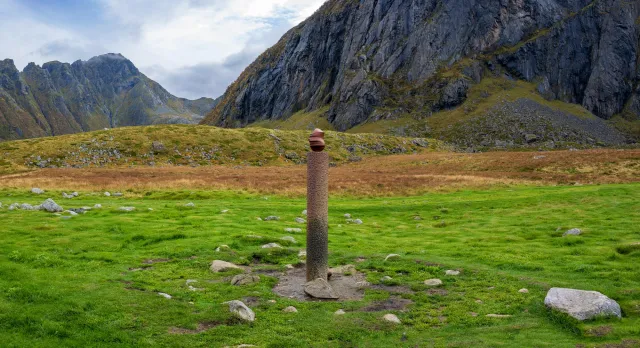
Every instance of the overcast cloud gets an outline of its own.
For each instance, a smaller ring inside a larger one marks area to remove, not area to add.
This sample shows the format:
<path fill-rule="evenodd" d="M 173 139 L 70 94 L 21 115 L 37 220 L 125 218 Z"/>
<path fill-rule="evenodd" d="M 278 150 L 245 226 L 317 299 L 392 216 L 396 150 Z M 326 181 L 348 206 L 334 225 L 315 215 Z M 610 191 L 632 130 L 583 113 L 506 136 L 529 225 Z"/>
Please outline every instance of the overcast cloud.
<path fill-rule="evenodd" d="M 85 60 L 104 53 L 120 53 L 131 60 L 143 73 L 158 82 L 175 95 L 188 98 L 218 97 L 259 54 L 272 45 L 288 30 L 309 16 L 323 4 L 323 0 L 75 0 L 0 0 L 0 59 L 12 58 L 20 70 L 30 62 L 40 65 L 49 61 L 72 62 L 79 59 Z"/>

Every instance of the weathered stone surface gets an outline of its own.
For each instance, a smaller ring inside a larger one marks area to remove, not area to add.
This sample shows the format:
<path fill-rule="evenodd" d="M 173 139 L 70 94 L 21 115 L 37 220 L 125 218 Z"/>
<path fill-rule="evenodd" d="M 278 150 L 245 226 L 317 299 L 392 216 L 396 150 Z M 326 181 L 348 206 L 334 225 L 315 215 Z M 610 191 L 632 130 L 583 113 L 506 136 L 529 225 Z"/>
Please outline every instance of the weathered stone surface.
<path fill-rule="evenodd" d="M 295 217 L 295 222 L 302 224 L 306 223 L 306 220 L 302 218 L 298 218 L 300 217 L 296 218 Z"/>
<path fill-rule="evenodd" d="M 44 210 L 51 213 L 62 212 L 65 210 L 57 204 L 56 203 L 56 202 L 51 199 L 47 199 L 46 201 L 41 204 L 42 210 Z"/>
<path fill-rule="evenodd" d="M 214 250 L 217 252 L 229 251 L 232 249 L 227 245 L 221 245 Z"/>
<path fill-rule="evenodd" d="M 342 309 L 337 310 L 335 313 L 334 311 L 334 315 L 338 315 L 339 316 L 344 315 L 347 313 Z"/>
<path fill-rule="evenodd" d="M 158 295 L 167 299 L 172 299 L 172 296 L 168 294 L 164 293 L 160 293 L 162 292 L 158 293 Z"/>
<path fill-rule="evenodd" d="M 386 314 L 383 316 L 383 320 L 384 320 L 391 323 L 397 324 L 401 324 L 401 322 L 397 316 L 393 314 Z"/>
<path fill-rule="evenodd" d="M 520 288 L 519 293 L 525 294 L 528 294 L 529 292 L 529 290 L 525 288 L 521 289 Z"/>
<path fill-rule="evenodd" d="M 102 205 L 100 204 L 95 204 L 94 207 L 94 209 L 101 209 L 102 207 Z"/>
<path fill-rule="evenodd" d="M 184 207 L 193 208 L 195 207 L 195 204 L 191 202 L 184 205 L 186 206 Z"/>
<path fill-rule="evenodd" d="M 248 307 L 242 302 L 237 300 L 226 302 L 224 304 L 228 304 L 230 312 L 234 313 L 236 316 L 243 320 L 251 322 L 255 321 L 255 313 Z"/>
<path fill-rule="evenodd" d="M 302 229 L 298 228 L 285 228 L 285 232 L 290 233 L 302 233 L 303 231 Z"/>
<path fill-rule="evenodd" d="M 286 241 L 291 243 L 296 244 L 297 242 L 294 237 L 289 236 L 285 236 L 285 237 L 280 238 L 281 240 Z"/>
<path fill-rule="evenodd" d="M 286 308 L 282 311 L 284 312 L 287 313 L 296 313 L 298 312 L 297 308 L 293 307 L 294 306 L 290 306 Z"/>
<path fill-rule="evenodd" d="M 218 260 L 214 260 L 210 266 L 210 270 L 214 272 L 222 272 L 235 269 L 242 269 L 242 268 L 232 263 L 224 261 Z"/>
<path fill-rule="evenodd" d="M 34 194 L 40 195 L 45 193 L 45 191 L 40 189 L 41 188 L 32 188 L 31 192 Z"/>
<path fill-rule="evenodd" d="M 260 282 L 260 277 L 257 275 L 245 274 L 241 274 L 233 277 L 232 281 L 231 279 L 231 284 L 237 286 L 241 286 L 254 284 Z"/>
<path fill-rule="evenodd" d="M 456 276 L 460 275 L 460 271 L 452 270 L 447 270 L 446 273 L 447 276 Z"/>
<path fill-rule="evenodd" d="M 134 207 L 121 207 L 120 206 L 119 211 L 128 212 L 132 212 L 136 210 L 136 208 Z"/>
<path fill-rule="evenodd" d="M 318 279 L 305 283 L 304 289 L 305 293 L 314 298 L 323 299 L 339 299 L 338 294 L 336 294 L 334 290 L 326 280 L 319 278 Z"/>
<path fill-rule="evenodd" d="M 566 313 L 571 316 L 579 320 L 586 320 L 601 316 L 612 316 L 621 318 L 621 308 L 617 302 L 598 292 L 592 291 L 588 291 L 560 288 L 551 288 L 547 294 L 545 301 L 546 306 Z"/>
<path fill-rule="evenodd" d="M 270 244 L 266 244 L 261 247 L 263 249 L 281 249 L 282 247 L 282 246 L 276 243 L 268 243 Z"/>
<path fill-rule="evenodd" d="M 104 196 L 109 197 L 111 196 L 111 193 L 109 192 L 104 192 Z"/>
<path fill-rule="evenodd" d="M 443 285 L 443 284 L 442 280 L 438 279 L 428 279 L 430 280 L 425 280 L 424 284 L 431 287 L 435 287 Z"/>
<path fill-rule="evenodd" d="M 279 221 L 280 219 L 280 217 L 276 216 L 269 216 L 263 219 L 265 221 Z"/>
<path fill-rule="evenodd" d="M 569 230 L 563 234 L 563 236 L 574 235 L 572 236 L 577 236 L 582 234 L 582 231 L 579 229 L 576 228 Z"/>

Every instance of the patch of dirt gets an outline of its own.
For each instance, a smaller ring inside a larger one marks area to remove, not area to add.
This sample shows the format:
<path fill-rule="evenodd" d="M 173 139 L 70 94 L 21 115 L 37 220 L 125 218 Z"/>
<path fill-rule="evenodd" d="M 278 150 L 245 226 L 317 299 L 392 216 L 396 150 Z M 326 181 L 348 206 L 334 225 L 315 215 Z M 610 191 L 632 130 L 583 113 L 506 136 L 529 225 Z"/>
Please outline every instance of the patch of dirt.
<path fill-rule="evenodd" d="M 433 289 L 429 289 L 426 291 L 429 296 L 446 296 L 448 295 L 448 291 L 445 290 L 440 288 L 431 288 Z"/>
<path fill-rule="evenodd" d="M 164 258 L 159 258 L 161 259 L 150 259 L 143 261 L 143 264 L 147 264 L 164 263 L 169 262 L 172 260 Z"/>
<path fill-rule="evenodd" d="M 596 337 L 601 337 L 605 336 L 609 334 L 613 331 L 613 327 L 611 326 L 600 326 L 598 327 L 591 328 L 585 333 L 589 336 Z"/>
<path fill-rule="evenodd" d="M 192 335 L 204 332 L 209 330 L 215 327 L 222 325 L 222 323 L 218 322 L 205 322 L 203 323 L 199 323 L 196 329 L 194 330 L 187 329 L 174 327 L 169 328 L 168 331 L 169 334 L 180 335 Z"/>
<path fill-rule="evenodd" d="M 416 263 L 419 264 L 431 267 L 442 267 L 442 264 L 436 263 L 431 262 L 422 260 L 415 260 Z"/>
<path fill-rule="evenodd" d="M 414 304 L 412 300 L 404 299 L 397 297 L 393 296 L 388 299 L 384 301 L 378 301 L 360 309 L 360 311 L 367 312 L 393 311 L 404 311 L 408 305 Z"/>
<path fill-rule="evenodd" d="M 303 267 L 289 270 L 285 273 L 278 274 L 279 281 L 273 291 L 280 296 L 301 301 L 323 301 L 309 297 L 304 291 L 304 286 L 306 283 L 306 269 Z M 364 297 L 364 290 L 368 285 L 364 274 L 356 272 L 348 276 L 338 273 L 333 273 L 329 281 L 329 283 L 339 296 L 341 301 L 350 300 L 362 300 Z"/>
<path fill-rule="evenodd" d="M 243 298 L 242 302 L 244 302 L 247 306 L 252 307 L 259 305 L 260 303 L 261 302 L 259 297 L 249 296 L 251 297 L 247 297 Z"/>

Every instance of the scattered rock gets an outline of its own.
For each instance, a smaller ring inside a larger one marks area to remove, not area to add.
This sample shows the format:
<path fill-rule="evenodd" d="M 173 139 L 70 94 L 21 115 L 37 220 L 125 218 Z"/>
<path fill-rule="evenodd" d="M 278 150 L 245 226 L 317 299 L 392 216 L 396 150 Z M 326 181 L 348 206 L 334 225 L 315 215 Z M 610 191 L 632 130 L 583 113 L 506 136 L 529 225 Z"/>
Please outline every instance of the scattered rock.
<path fill-rule="evenodd" d="M 487 314 L 486 317 L 491 318 L 497 318 L 501 319 L 513 317 L 510 315 L 493 314 Z"/>
<path fill-rule="evenodd" d="M 302 229 L 298 228 L 285 228 L 284 231 L 288 233 L 302 233 L 303 231 Z"/>
<path fill-rule="evenodd" d="M 335 313 L 334 311 L 334 315 L 344 315 L 347 313 L 342 309 L 337 310 Z"/>
<path fill-rule="evenodd" d="M 308 253 L 304 250 L 301 250 L 300 252 L 299 250 L 298 257 L 302 258 L 306 258 L 307 254 Z"/>
<path fill-rule="evenodd" d="M 327 281 L 319 277 L 318 279 L 308 282 L 304 285 L 304 290 L 306 294 L 314 298 L 323 299 L 338 299 L 338 297 L 334 290 Z"/>
<path fill-rule="evenodd" d="M 34 194 L 40 195 L 45 193 L 45 191 L 40 189 L 41 188 L 32 188 L 31 192 Z"/>
<path fill-rule="evenodd" d="M 135 211 L 136 208 L 134 207 L 121 207 L 120 206 L 119 211 L 127 212 L 131 212 Z"/>
<path fill-rule="evenodd" d="M 111 196 L 110 192 L 104 192 L 104 196 L 109 197 Z"/>
<path fill-rule="evenodd" d="M 184 207 L 193 208 L 195 207 L 195 204 L 191 202 L 184 205 L 186 206 Z"/>
<path fill-rule="evenodd" d="M 230 211 L 228 210 L 222 210 L 221 213 L 224 214 L 228 213 Z"/>
<path fill-rule="evenodd" d="M 586 320 L 601 316 L 613 316 L 621 318 L 621 308 L 617 302 L 598 292 L 592 291 L 588 291 L 560 288 L 553 288 L 549 290 L 544 302 L 547 307 L 555 309 L 565 313 L 579 320 Z"/>
<path fill-rule="evenodd" d="M 95 204 L 94 207 L 94 209 L 101 209 L 102 207 L 102 205 L 100 204 Z"/>
<path fill-rule="evenodd" d="M 30 211 L 35 210 L 33 206 L 29 204 L 25 203 L 24 203 L 20 205 L 20 209 L 23 210 Z"/>
<path fill-rule="evenodd" d="M 62 212 L 65 210 L 57 204 L 51 199 L 47 199 L 46 201 L 42 203 L 41 208 L 46 211 L 52 213 Z"/>
<path fill-rule="evenodd" d="M 308 211 L 307 210 L 303 210 L 301 214 L 301 215 L 306 216 L 308 215 Z"/>
<path fill-rule="evenodd" d="M 283 312 L 288 313 L 297 313 L 298 311 L 295 307 L 291 306 L 288 307 L 283 310 Z"/>
<path fill-rule="evenodd" d="M 119 193 L 113 193 L 113 195 L 111 196 L 118 197 L 122 197 L 123 195 L 124 194 L 117 192 Z"/>
<path fill-rule="evenodd" d="M 231 285 L 238 286 L 243 286 L 248 285 L 255 284 L 260 282 L 260 277 L 257 275 L 244 274 L 240 274 L 233 277 L 231 281 Z"/>
<path fill-rule="evenodd" d="M 529 290 L 524 288 L 522 289 L 520 289 L 519 292 L 520 293 L 526 294 L 529 293 Z"/>
<path fill-rule="evenodd" d="M 279 221 L 280 219 L 280 217 L 276 216 L 269 216 L 265 218 L 264 217 L 264 221 Z"/>
<path fill-rule="evenodd" d="M 387 314 L 383 316 L 383 320 L 384 320 L 391 323 L 397 324 L 401 324 L 401 322 L 397 316 L 393 314 Z"/>
<path fill-rule="evenodd" d="M 289 236 L 285 236 L 285 237 L 280 238 L 281 240 L 289 242 L 295 244 L 297 244 L 297 242 L 294 237 Z"/>
<path fill-rule="evenodd" d="M 298 223 L 302 224 L 306 223 L 306 220 L 302 218 L 299 218 L 299 217 L 295 219 L 295 222 Z"/>
<path fill-rule="evenodd" d="M 160 293 L 162 292 L 158 293 L 158 295 L 163 297 L 167 299 L 172 299 L 172 296 L 168 294 L 164 293 Z"/>
<path fill-rule="evenodd" d="M 385 261 L 390 261 L 399 260 L 401 257 L 401 255 L 395 254 L 392 254 L 388 255 L 385 259 Z"/>
<path fill-rule="evenodd" d="M 243 320 L 251 322 L 255 321 L 255 313 L 242 302 L 237 300 L 226 302 L 224 304 L 228 304 L 230 312 L 234 313 L 236 316 Z"/>
<path fill-rule="evenodd" d="M 460 271 L 451 270 L 447 270 L 446 273 L 447 276 L 456 276 L 460 275 Z"/>
<path fill-rule="evenodd" d="M 385 276 L 381 278 L 381 281 L 384 282 L 392 281 L 393 279 L 393 278 L 389 276 Z"/>
<path fill-rule="evenodd" d="M 75 196 L 68 194 L 64 192 L 63 191 L 62 196 L 65 199 L 71 199 L 75 198 Z"/>
<path fill-rule="evenodd" d="M 347 219 L 351 219 L 352 217 L 352 215 L 350 214 L 344 214 L 344 217 Z"/>
<path fill-rule="evenodd" d="M 582 234 L 582 231 L 579 229 L 576 228 L 569 230 L 562 235 L 565 236 L 572 235 L 577 236 Z"/>
<path fill-rule="evenodd" d="M 188 285 L 193 284 L 198 282 L 197 280 L 189 279 L 186 280 L 186 285 Z"/>
<path fill-rule="evenodd" d="M 286 270 L 287 269 L 290 270 L 292 270 L 296 268 L 293 266 L 294 265 L 289 264 L 285 265 Z"/>
<path fill-rule="evenodd" d="M 276 243 L 270 243 L 265 245 L 264 245 L 260 248 L 265 249 L 279 249 L 283 247 Z"/>
<path fill-rule="evenodd" d="M 228 251 L 230 250 L 230 247 L 227 245 L 222 245 L 218 247 L 214 250 L 217 252 Z"/>
<path fill-rule="evenodd" d="M 218 260 L 214 260 L 210 266 L 210 270 L 217 273 L 218 272 L 222 272 L 234 269 L 241 269 L 241 267 L 229 262 Z"/>
<path fill-rule="evenodd" d="M 443 284 L 442 280 L 438 279 L 430 279 L 424 281 L 424 284 L 431 287 L 435 287 L 443 285 Z"/>
<path fill-rule="evenodd" d="M 362 225 L 363 223 L 364 222 L 360 219 L 356 219 L 352 221 L 352 223 L 358 225 Z"/>
<path fill-rule="evenodd" d="M 333 274 L 354 274 L 356 271 L 356 267 L 353 265 L 343 265 L 345 266 L 341 266 L 329 269 L 329 272 Z"/>
<path fill-rule="evenodd" d="M 66 211 L 69 215 L 74 216 L 80 215 L 79 214 L 72 210 L 67 210 L 69 211 Z"/>
<path fill-rule="evenodd" d="M 152 144 L 152 148 L 153 152 L 157 153 L 161 153 L 166 152 L 166 148 L 164 144 L 163 143 L 158 141 L 154 141 Z"/>

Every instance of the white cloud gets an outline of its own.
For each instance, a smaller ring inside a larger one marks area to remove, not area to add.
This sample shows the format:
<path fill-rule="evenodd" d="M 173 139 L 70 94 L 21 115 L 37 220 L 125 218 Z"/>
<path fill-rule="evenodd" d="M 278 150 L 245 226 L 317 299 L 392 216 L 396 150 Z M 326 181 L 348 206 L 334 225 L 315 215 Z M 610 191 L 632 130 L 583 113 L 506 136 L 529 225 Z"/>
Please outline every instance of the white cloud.
<path fill-rule="evenodd" d="M 33 11 L 14 0 L 0 0 L 0 55 L 14 59 L 20 69 L 30 61 L 40 64 L 50 60 L 72 61 L 110 52 L 121 53 L 133 61 L 140 70 L 159 82 L 172 93 L 191 98 L 202 96 L 217 97 L 239 75 L 243 68 L 265 49 L 274 44 L 283 33 L 312 14 L 325 0 L 94 0 L 101 18 L 83 18 L 80 25 L 53 24 L 34 15 Z M 211 73 L 211 81 L 206 75 Z"/>

